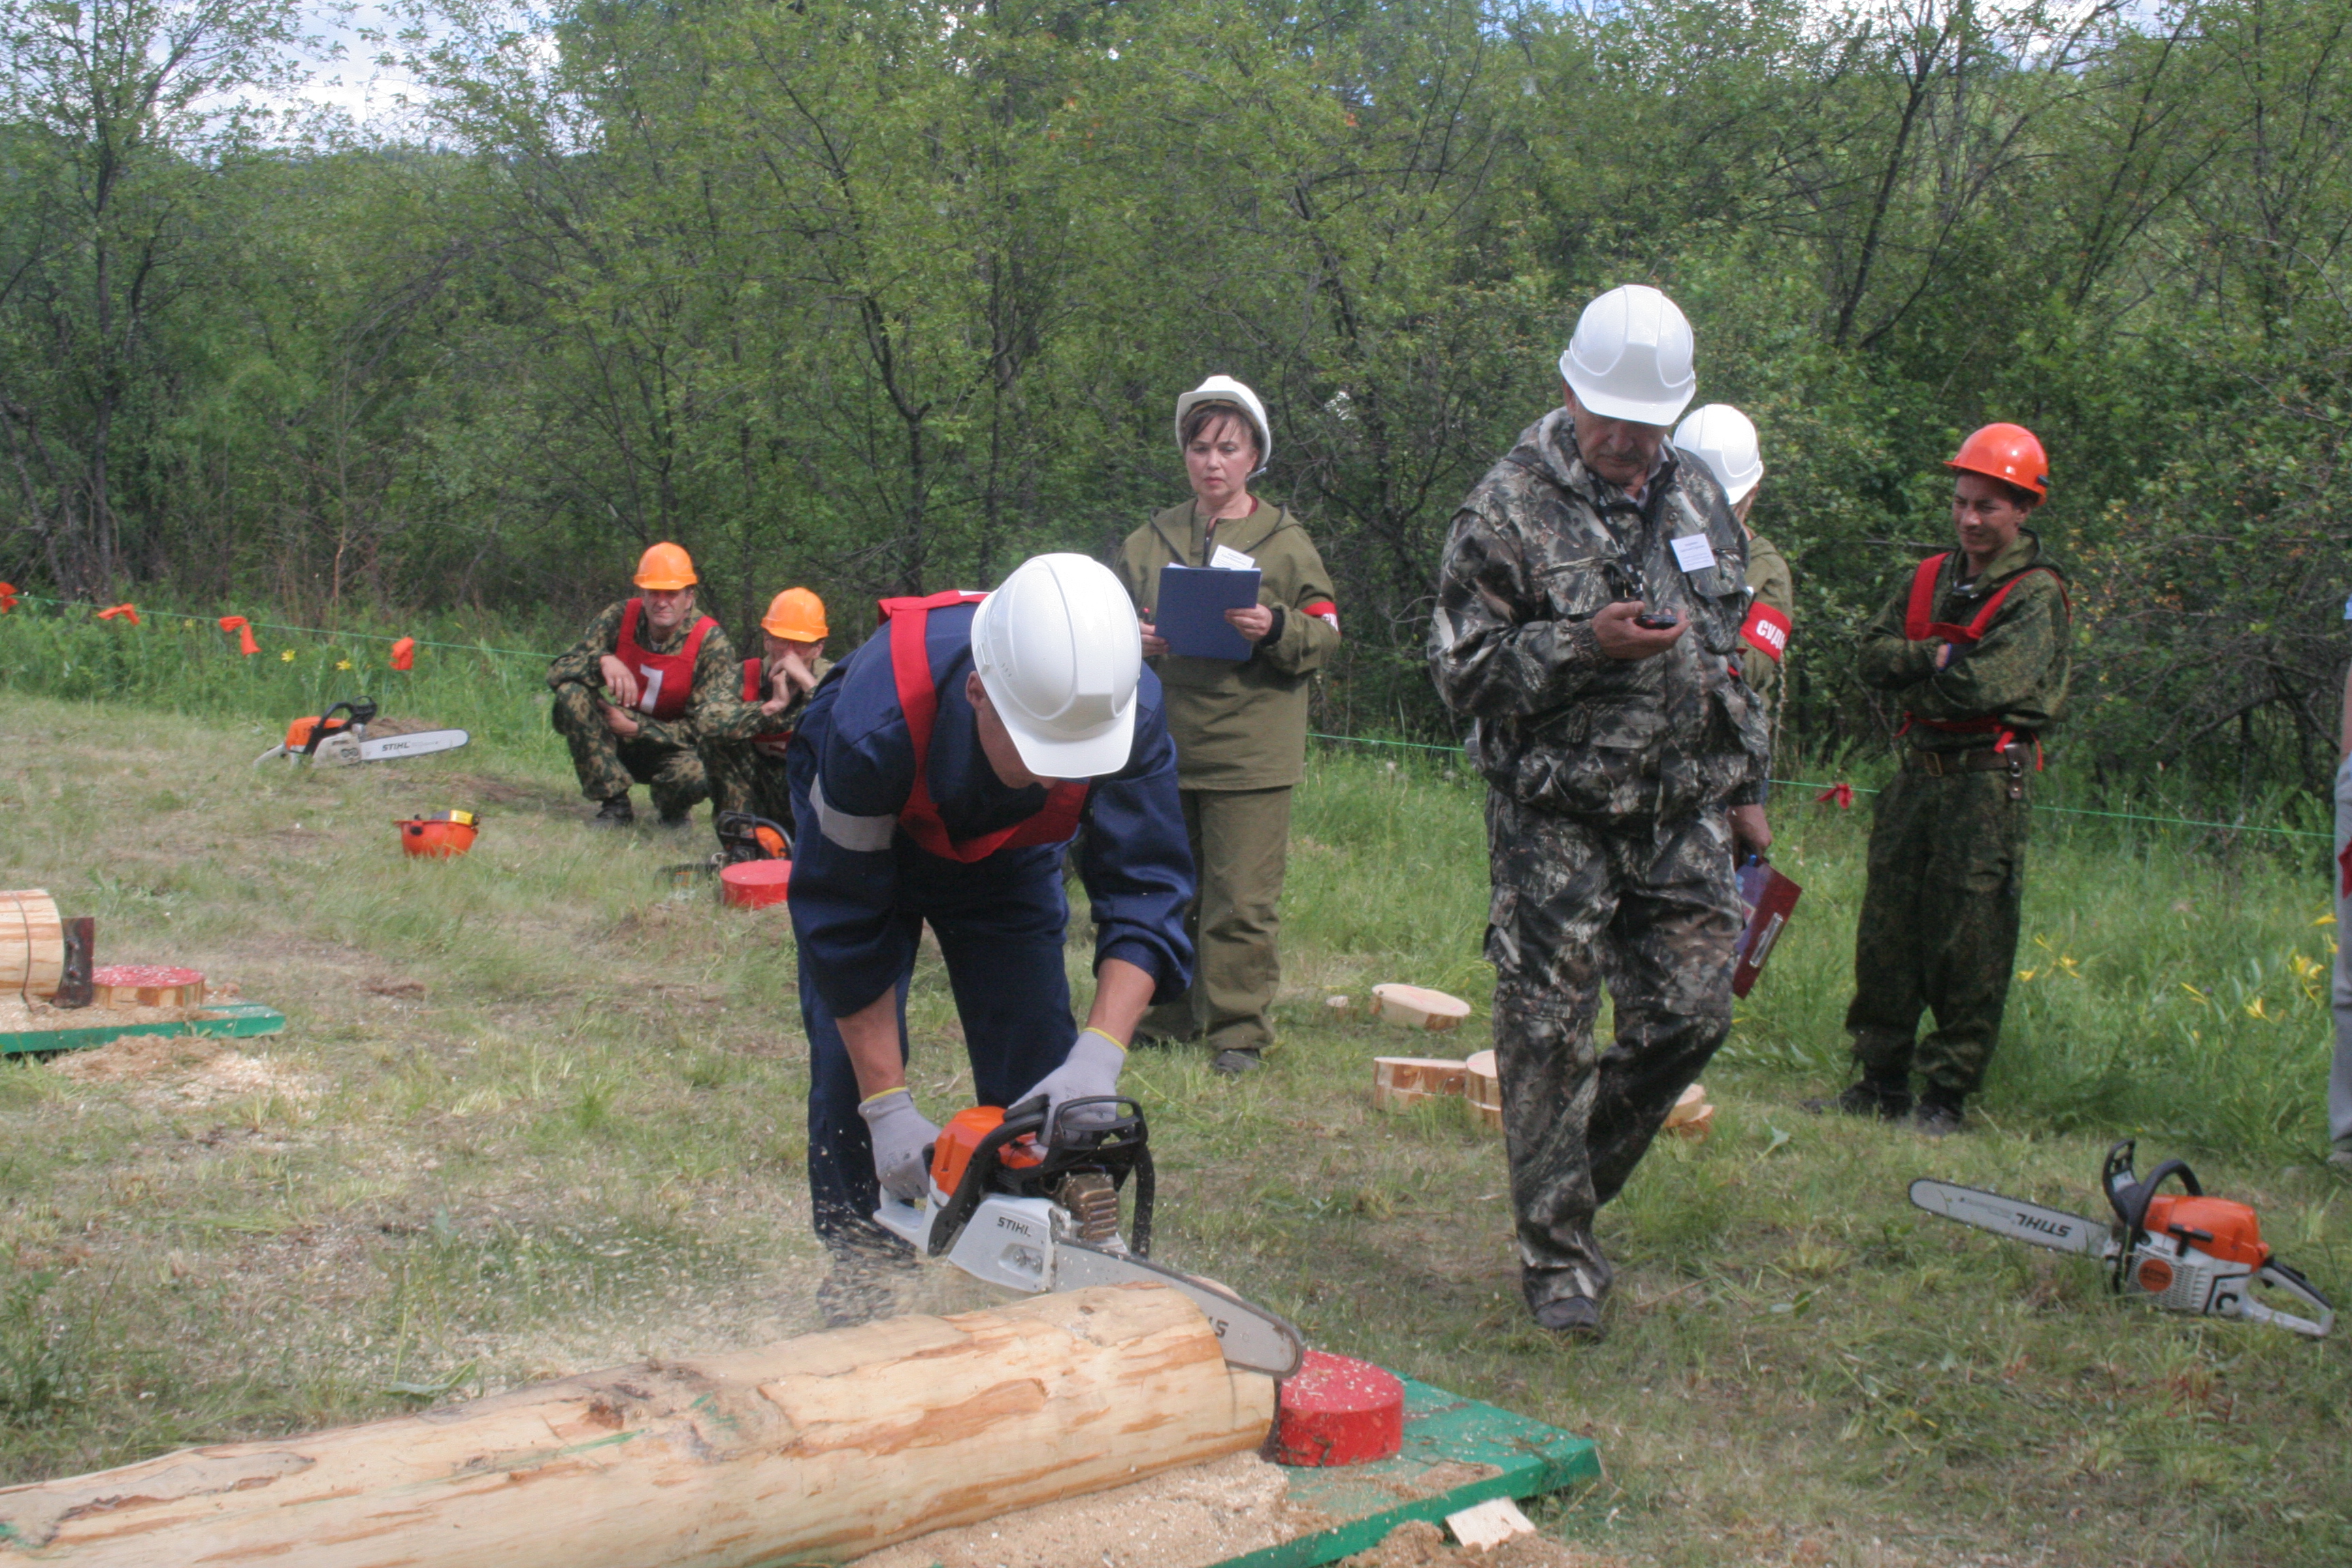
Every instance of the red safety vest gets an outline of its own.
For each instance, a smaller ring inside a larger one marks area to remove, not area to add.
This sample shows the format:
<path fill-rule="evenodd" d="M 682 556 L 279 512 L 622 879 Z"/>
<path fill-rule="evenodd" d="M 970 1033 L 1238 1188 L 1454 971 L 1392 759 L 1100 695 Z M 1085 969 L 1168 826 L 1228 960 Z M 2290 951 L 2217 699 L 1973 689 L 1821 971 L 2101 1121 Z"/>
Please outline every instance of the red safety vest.
<path fill-rule="evenodd" d="M 698 616 L 688 634 L 680 652 L 663 656 L 646 651 L 637 640 L 636 630 L 646 614 L 643 599 L 632 598 L 627 603 L 614 656 L 637 676 L 641 691 L 635 707 L 657 721 L 672 721 L 685 713 L 692 692 L 694 673 L 701 644 L 717 623 L 709 616 Z"/>
<path fill-rule="evenodd" d="M 1980 607 L 1966 626 L 1932 620 L 1936 582 L 1950 552 L 1941 552 L 1923 560 L 1916 569 L 1906 609 L 1905 634 L 1907 640 L 1969 644 L 1980 640 L 2009 593 L 2028 576 L 2037 572 L 2047 573 L 2059 582 L 2062 601 L 2072 614 L 2063 577 L 2053 568 L 2042 564 L 2028 567 L 2001 586 Z M 1965 721 L 1916 720 L 1906 710 L 1903 731 L 1916 722 L 1946 733 L 1985 733 L 1998 736 L 1993 749 L 2004 752 L 2020 736 L 1991 718 Z M 2037 771 L 2041 766 L 2039 737 L 2029 737 L 2034 740 Z"/>
<path fill-rule="evenodd" d="M 889 627 L 893 676 L 913 749 L 913 785 L 898 821 L 920 847 L 934 855 L 969 865 L 1003 849 L 1064 843 L 1076 834 L 1088 788 L 1087 781 L 1063 781 L 1053 785 L 1042 808 L 1029 818 L 980 837 L 958 841 L 950 837 L 928 788 L 928 757 L 938 710 L 938 692 L 930 669 L 925 637 L 930 610 L 978 603 L 985 595 L 950 591 L 926 597 L 887 599 L 877 603 L 877 612 Z"/>
<path fill-rule="evenodd" d="M 755 658 L 743 661 L 743 683 L 741 700 L 748 704 L 760 703 L 765 700 L 762 693 L 764 676 L 763 660 Z M 781 747 L 792 739 L 794 731 L 788 729 L 781 731 L 761 733 L 750 738 L 754 745 Z"/>

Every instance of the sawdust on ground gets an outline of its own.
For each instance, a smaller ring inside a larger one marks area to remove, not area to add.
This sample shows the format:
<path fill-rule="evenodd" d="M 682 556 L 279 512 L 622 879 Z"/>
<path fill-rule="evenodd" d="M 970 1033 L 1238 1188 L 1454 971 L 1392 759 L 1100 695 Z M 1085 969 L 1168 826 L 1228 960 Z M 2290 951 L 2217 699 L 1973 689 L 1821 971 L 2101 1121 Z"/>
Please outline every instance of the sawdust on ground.
<path fill-rule="evenodd" d="M 1202 1568 L 1278 1543 L 1328 1524 L 1325 1516 L 1288 1506 L 1285 1472 L 1253 1453 L 1244 1453 L 1100 1492 L 1019 1510 L 976 1524 L 927 1534 L 857 1560 L 852 1568 L 1069 1568 L 1074 1564 L 1103 1564 L 1107 1568 Z"/>
<path fill-rule="evenodd" d="M 91 1006 L 71 1009 L 58 1008 L 45 1000 L 26 998 L 16 994 L 0 994 L 0 1033 L 58 1030 L 188 1021 L 214 1015 L 205 1006 Z"/>
<path fill-rule="evenodd" d="M 856 1560 L 850 1568 L 1203 1568 L 1327 1529 L 1336 1521 L 1318 1510 L 1289 1502 L 1287 1473 L 1253 1453 L 1244 1453 L 1087 1496 L 1014 1511 L 986 1521 L 919 1537 Z M 1580 1552 L 1538 1536 L 1520 1537 L 1486 1552 L 1473 1552 L 1450 1541 L 1439 1524 L 1411 1521 L 1391 1532 L 1380 1546 L 1344 1560 L 1351 1568 L 1626 1568 L 1620 1559 Z M 1432 1474 L 1437 1490 L 1476 1476 Z M 1425 1489 L 1401 1489 L 1401 1495 L 1426 1496 Z"/>
<path fill-rule="evenodd" d="M 207 1036 L 130 1036 L 102 1046 L 60 1056 L 50 1062 L 51 1070 L 72 1081 L 87 1084 L 122 1084 L 133 1086 L 139 1098 L 167 1105 L 205 1106 L 257 1094 L 275 1094 L 298 1102 L 315 1099 L 319 1090 L 307 1076 L 288 1065 L 227 1048 Z"/>

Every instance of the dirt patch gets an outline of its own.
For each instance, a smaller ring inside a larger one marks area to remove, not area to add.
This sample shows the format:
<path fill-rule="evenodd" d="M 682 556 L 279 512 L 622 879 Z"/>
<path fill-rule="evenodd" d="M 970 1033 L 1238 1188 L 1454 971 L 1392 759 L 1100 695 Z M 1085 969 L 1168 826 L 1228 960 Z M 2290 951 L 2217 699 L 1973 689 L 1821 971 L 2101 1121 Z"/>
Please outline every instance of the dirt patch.
<path fill-rule="evenodd" d="M 205 1106 L 254 1094 L 271 1093 L 301 1102 L 316 1099 L 318 1090 L 306 1076 L 285 1065 L 228 1049 L 205 1036 L 136 1036 L 58 1058 L 50 1066 L 60 1077 L 84 1084 L 131 1084 L 138 1087 L 140 1099 L 166 1105 Z"/>
<path fill-rule="evenodd" d="M 1010 1513 L 978 1524 L 931 1533 L 857 1560 L 853 1568 L 1068 1568 L 1073 1564 L 1102 1564 L 1108 1568 L 1201 1568 L 1273 1545 L 1327 1525 L 1325 1516 L 1287 1505 L 1285 1472 L 1253 1454 L 1243 1454 L 1097 1493 Z"/>

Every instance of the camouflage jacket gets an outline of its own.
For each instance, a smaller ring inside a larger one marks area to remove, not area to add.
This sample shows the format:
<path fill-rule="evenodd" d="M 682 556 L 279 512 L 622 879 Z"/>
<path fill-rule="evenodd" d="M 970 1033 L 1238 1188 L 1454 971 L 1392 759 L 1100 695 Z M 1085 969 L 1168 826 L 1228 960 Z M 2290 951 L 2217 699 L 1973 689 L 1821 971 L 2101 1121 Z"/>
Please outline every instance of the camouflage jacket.
<path fill-rule="evenodd" d="M 1530 428 L 1466 497 L 1453 521 L 1440 571 L 1429 656 L 1437 689 L 1452 710 L 1473 721 L 1465 741 L 1474 763 L 1493 786 L 1537 808 L 1587 817 L 1680 819 L 1713 805 L 1760 802 L 1769 756 L 1762 703 L 1735 673 L 1747 604 L 1745 536 L 1704 464 L 1679 461 L 1669 446 L 1638 503 L 1581 464 L 1569 413 L 1557 408 Z M 1666 652 L 1641 661 L 1617 661 L 1601 653 L 1590 622 L 1601 607 L 1631 595 L 1636 570 L 1652 606 L 1679 613 L 1691 626 Z M 1702 564 L 1685 571 L 1670 541 L 1703 537 L 1706 548 L 1685 547 Z"/>
<path fill-rule="evenodd" d="M 637 712 L 638 742 L 662 746 L 691 748 L 698 744 L 703 721 L 721 717 L 740 703 L 740 664 L 722 629 L 714 625 L 700 647 L 696 664 L 693 688 L 686 714 L 667 723 Z M 617 652 L 626 599 L 608 606 L 585 629 L 578 641 L 551 664 L 547 679 L 551 689 L 575 682 L 598 690 L 604 683 L 599 662 L 604 655 Z M 665 637 L 653 631 L 649 624 L 640 629 L 641 646 L 655 655 L 678 652 L 700 611 L 689 615 L 676 632 Z"/>
<path fill-rule="evenodd" d="M 1945 669 L 1935 668 L 1944 642 L 1909 639 L 1904 635 L 1913 574 L 1905 572 L 1903 583 L 1861 636 L 1857 672 L 1865 685 L 1895 694 L 1906 710 L 1908 744 L 1923 751 L 1951 752 L 1987 748 L 2000 729 L 2037 736 L 2056 721 L 2063 707 L 2071 668 L 2071 619 L 2063 582 L 2031 530 L 2021 530 L 2014 542 L 1974 582 L 1959 580 L 1969 563 L 1957 547 L 1949 552 L 1935 581 L 1933 620 L 1965 626 L 1994 593 L 2014 583 L 1979 642 L 1964 644 Z"/>

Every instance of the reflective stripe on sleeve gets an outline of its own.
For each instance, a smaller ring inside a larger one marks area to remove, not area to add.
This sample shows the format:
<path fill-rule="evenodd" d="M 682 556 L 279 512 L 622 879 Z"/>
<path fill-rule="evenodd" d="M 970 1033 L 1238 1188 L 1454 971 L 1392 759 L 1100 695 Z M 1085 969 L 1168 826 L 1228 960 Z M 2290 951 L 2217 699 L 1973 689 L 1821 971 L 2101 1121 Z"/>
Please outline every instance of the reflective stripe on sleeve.
<path fill-rule="evenodd" d="M 856 816 L 840 812 L 828 805 L 823 795 L 821 779 L 812 779 L 810 795 L 823 837 L 843 849 L 861 853 L 875 853 L 889 849 L 897 826 L 896 816 Z"/>

